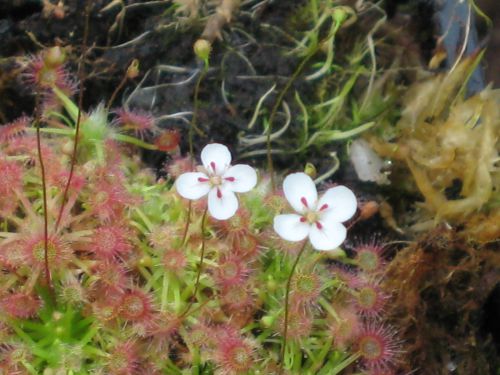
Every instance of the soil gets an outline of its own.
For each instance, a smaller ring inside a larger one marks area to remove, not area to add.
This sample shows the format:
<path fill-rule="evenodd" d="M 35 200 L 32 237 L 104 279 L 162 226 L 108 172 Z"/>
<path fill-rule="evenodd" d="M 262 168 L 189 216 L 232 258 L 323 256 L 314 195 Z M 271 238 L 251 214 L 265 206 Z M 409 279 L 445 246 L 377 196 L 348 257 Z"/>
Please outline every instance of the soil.
<path fill-rule="evenodd" d="M 127 10 L 122 20 L 124 27 L 113 32 L 113 26 L 119 17 L 119 6 L 107 11 L 102 11 L 109 1 L 93 1 L 90 8 L 88 45 L 90 49 L 86 59 L 86 70 L 84 86 L 84 108 L 91 108 L 112 95 L 133 58 L 139 59 L 141 75 L 121 92 L 114 104 L 118 106 L 128 99 L 131 108 L 148 110 L 158 115 L 163 114 L 192 111 L 195 79 L 184 85 L 168 85 L 186 79 L 201 66 L 192 52 L 192 45 L 202 32 L 204 25 L 199 21 L 186 20 L 178 24 L 172 24 L 172 15 L 164 15 L 167 6 L 144 6 Z M 249 62 L 257 72 L 264 72 L 271 77 L 289 77 L 295 63 L 281 53 L 280 41 L 275 34 L 259 27 L 262 23 L 283 24 L 288 16 L 300 3 L 284 5 L 271 4 L 262 10 L 257 21 L 243 14 L 239 20 L 244 31 L 225 34 L 225 41 L 216 44 L 212 56 L 210 69 L 200 90 L 199 97 L 200 102 L 198 120 L 199 125 L 209 136 L 205 141 L 212 139 L 234 145 L 238 133 L 247 123 L 252 114 L 254 101 L 269 89 L 258 82 L 235 82 L 235 75 L 249 75 Z M 0 120 L 8 121 L 25 113 L 32 113 L 34 102 L 17 71 L 14 57 L 37 53 L 41 44 L 48 47 L 55 44 L 70 48 L 69 69 L 74 72 L 79 58 L 85 21 L 84 1 L 66 1 L 64 17 L 56 20 L 53 16 L 44 18 L 40 2 L 26 0 L 0 5 L 0 36 L 3 42 L 0 47 L 2 82 L 0 94 L 11 101 L 0 103 Z M 222 45 L 238 45 L 247 44 L 246 55 L 249 61 L 245 62 L 235 53 L 221 53 Z M 148 76 L 141 86 L 150 87 L 159 83 L 164 84 L 156 89 L 139 90 L 132 98 L 128 97 L 133 87 L 143 79 L 148 72 Z M 169 65 L 186 68 L 182 73 L 160 72 L 161 66 Z M 221 99 L 221 76 L 225 81 L 225 86 L 231 101 L 229 105 Z M 184 122 L 176 120 L 160 123 L 165 127 L 187 128 Z M 252 43 L 247 32 L 265 43 Z M 140 37 L 136 43 L 126 42 Z"/>

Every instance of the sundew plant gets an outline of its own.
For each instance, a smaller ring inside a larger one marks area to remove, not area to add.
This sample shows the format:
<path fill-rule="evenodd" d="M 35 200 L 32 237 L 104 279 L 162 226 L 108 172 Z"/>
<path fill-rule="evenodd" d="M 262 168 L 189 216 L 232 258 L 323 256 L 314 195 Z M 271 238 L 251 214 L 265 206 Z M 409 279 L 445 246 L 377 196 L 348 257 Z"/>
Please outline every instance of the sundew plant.
<path fill-rule="evenodd" d="M 179 134 L 160 130 L 151 114 L 101 105 L 85 114 L 72 98 L 76 86 L 68 78 L 60 48 L 54 47 L 31 59 L 26 73 L 37 95 L 37 110 L 32 118 L 23 117 L 0 127 L 0 374 L 337 374 L 347 370 L 365 374 L 389 374 L 397 364 L 402 347 L 395 330 L 384 319 L 384 308 L 390 299 L 381 282 L 384 276 L 383 244 L 373 241 L 357 244 L 348 257 L 341 247 L 359 218 L 357 197 L 349 187 L 334 184 L 317 186 L 309 175 L 300 171 L 287 175 L 275 190 L 267 171 L 233 161 L 228 146 L 217 143 L 207 143 L 199 155 L 179 155 Z M 158 179 L 141 162 L 136 148 L 159 150 L 177 155 L 166 167 L 169 177 Z"/>

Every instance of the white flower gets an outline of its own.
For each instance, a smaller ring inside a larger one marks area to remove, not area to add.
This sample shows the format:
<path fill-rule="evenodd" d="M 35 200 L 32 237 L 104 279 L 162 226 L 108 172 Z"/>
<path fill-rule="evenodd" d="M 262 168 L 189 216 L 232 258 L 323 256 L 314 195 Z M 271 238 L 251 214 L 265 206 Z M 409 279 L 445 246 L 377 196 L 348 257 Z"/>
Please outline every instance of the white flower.
<path fill-rule="evenodd" d="M 211 216 L 219 220 L 224 220 L 229 218 L 234 215 L 238 208 L 238 201 L 235 192 L 240 193 L 247 192 L 253 188 L 257 182 L 257 175 L 254 169 L 247 165 L 240 164 L 231 166 L 231 155 L 227 147 L 221 144 L 214 143 L 206 145 L 201 153 L 201 158 L 203 165 L 197 168 L 199 172 L 190 172 L 180 175 L 177 179 L 175 185 L 178 193 L 183 197 L 192 200 L 196 200 L 208 194 L 208 210 Z"/>
<path fill-rule="evenodd" d="M 345 240 L 347 231 L 342 223 L 349 219 L 355 214 L 357 207 L 356 197 L 352 191 L 344 186 L 338 186 L 328 189 L 318 202 L 316 186 L 310 177 L 304 173 L 294 173 L 286 177 L 283 184 L 283 190 L 286 198 L 297 214 L 291 214 L 279 215 L 274 218 L 274 230 L 284 239 L 290 241 L 300 241 L 308 237 L 313 247 L 318 250 L 332 250 L 338 247 Z"/>

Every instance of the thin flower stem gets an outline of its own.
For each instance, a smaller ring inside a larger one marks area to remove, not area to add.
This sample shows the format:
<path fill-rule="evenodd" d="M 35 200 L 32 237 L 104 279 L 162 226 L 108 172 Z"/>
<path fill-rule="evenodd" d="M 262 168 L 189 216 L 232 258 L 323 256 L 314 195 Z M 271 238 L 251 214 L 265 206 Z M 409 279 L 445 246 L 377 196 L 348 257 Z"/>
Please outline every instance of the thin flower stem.
<path fill-rule="evenodd" d="M 298 77 L 308 62 L 321 48 L 329 39 L 333 37 L 337 31 L 339 26 L 335 26 L 333 33 L 330 33 L 327 37 L 316 44 L 298 66 L 279 94 L 273 107 L 269 118 L 266 137 L 267 158 L 268 168 L 268 172 L 271 178 L 271 186 L 274 192 L 276 189 L 273 168 L 271 145 L 272 125 L 278 109 L 287 92 Z"/>
<path fill-rule="evenodd" d="M 42 133 L 54 134 L 61 135 L 70 136 L 74 136 L 74 131 L 73 129 L 61 128 L 55 128 L 50 127 L 46 128 L 41 128 L 40 131 Z M 28 128 L 27 131 L 30 132 L 34 130 L 36 133 L 37 129 Z"/>
<path fill-rule="evenodd" d="M 200 280 L 203 267 L 204 260 L 205 254 L 205 226 L 208 206 L 204 211 L 202 218 L 201 225 L 201 235 L 202 239 L 201 246 L 201 250 L 199 266 L 191 301 L 185 311 L 181 314 L 180 318 L 184 317 L 188 314 L 192 307 L 194 303 L 194 298 L 195 298 L 199 288 Z"/>
<path fill-rule="evenodd" d="M 197 127 L 197 123 L 199 102 L 199 91 L 201 83 L 203 79 L 208 71 L 208 64 L 204 64 L 204 66 L 196 83 L 194 94 L 194 105 L 192 118 L 190 124 L 188 135 L 189 152 L 192 166 L 194 169 L 194 163 L 195 163 L 193 142 L 194 130 L 196 130 L 201 136 L 204 133 Z M 192 208 L 192 201 L 189 201 L 188 214 L 186 223 L 181 244 L 184 244 L 186 239 L 190 223 L 190 219 Z"/>
<path fill-rule="evenodd" d="M 89 31 L 90 2 L 87 0 L 86 2 L 84 31 L 83 38 L 82 50 L 78 65 L 78 70 L 77 74 L 79 82 L 78 112 L 76 121 L 74 142 L 72 155 L 71 158 L 70 170 L 67 182 L 65 187 L 61 205 L 55 226 L 55 231 L 57 231 L 61 221 L 68 196 L 69 190 L 73 176 L 76 162 L 78 144 L 82 113 L 83 99 L 84 72 L 83 71 L 84 62 L 87 51 L 87 46 Z"/>
<path fill-rule="evenodd" d="M 116 97 L 119 92 L 123 87 L 124 86 L 128 79 L 128 67 L 127 70 L 124 75 L 121 81 L 112 94 L 106 105 L 106 109 L 109 113 L 109 111 Z"/>
<path fill-rule="evenodd" d="M 191 215 L 192 207 L 192 201 L 190 200 L 188 204 L 188 209 L 185 227 L 184 228 L 183 235 L 181 243 L 181 246 L 184 245 L 187 238 L 188 229 L 189 229 Z"/>
<path fill-rule="evenodd" d="M 288 321 L 289 309 L 289 295 L 291 284 L 292 279 L 297 265 L 306 247 L 308 241 L 305 239 L 302 246 L 293 265 L 287 282 L 285 298 L 285 313 L 284 322 L 283 341 L 281 349 L 280 358 L 280 364 L 281 368 L 279 373 L 282 374 L 284 370 L 284 365 L 285 353 L 287 342 Z"/>
<path fill-rule="evenodd" d="M 281 91 L 271 111 L 269 118 L 266 135 L 267 162 L 268 164 L 268 173 L 270 174 L 271 182 L 271 187 L 274 192 L 276 190 L 276 186 L 274 176 L 274 171 L 272 157 L 271 147 L 271 143 L 272 125 L 278 109 L 281 104 L 284 97 L 294 82 L 297 78 L 308 61 L 314 55 L 318 48 L 315 48 L 312 52 L 305 57 L 299 65 L 294 72 L 292 76 L 287 82 L 285 86 Z"/>
<path fill-rule="evenodd" d="M 189 151 L 192 162 L 194 163 L 194 155 L 193 138 L 195 129 L 200 136 L 204 136 L 204 133 L 197 127 L 197 123 L 199 103 L 199 92 L 202 81 L 206 75 L 208 71 L 208 66 L 209 65 L 205 64 L 199 76 L 195 86 L 194 93 L 194 106 L 192 118 L 189 129 L 188 137 L 189 147 Z"/>
<path fill-rule="evenodd" d="M 49 267 L 48 250 L 48 229 L 47 196 L 47 191 L 46 180 L 45 167 L 42 152 L 41 144 L 40 123 L 40 117 L 41 116 L 37 115 L 36 124 L 37 133 L 36 133 L 38 157 L 40 166 L 42 183 L 43 206 L 44 228 L 44 261 L 45 277 L 48 290 L 49 289 L 51 296 L 55 295 L 52 287 L 51 276 Z"/>

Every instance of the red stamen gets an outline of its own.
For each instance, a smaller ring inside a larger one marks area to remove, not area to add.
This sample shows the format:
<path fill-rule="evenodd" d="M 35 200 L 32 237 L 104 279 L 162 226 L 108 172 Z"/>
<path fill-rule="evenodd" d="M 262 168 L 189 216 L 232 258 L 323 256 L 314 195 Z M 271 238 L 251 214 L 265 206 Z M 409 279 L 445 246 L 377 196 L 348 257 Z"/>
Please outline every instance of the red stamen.
<path fill-rule="evenodd" d="M 200 182 L 207 182 L 210 180 L 207 178 L 199 177 L 198 180 Z"/>
<path fill-rule="evenodd" d="M 216 171 L 216 166 L 215 162 L 210 162 L 210 166 L 212 167 L 214 174 Z"/>
<path fill-rule="evenodd" d="M 234 182 L 235 181 L 235 177 L 226 177 L 225 180 L 230 182 Z"/>
<path fill-rule="evenodd" d="M 317 228 L 320 230 L 324 227 L 323 226 L 320 222 L 315 222 Z"/>
<path fill-rule="evenodd" d="M 320 207 L 319 211 L 321 211 L 325 210 L 329 207 L 328 204 L 324 204 Z"/>
<path fill-rule="evenodd" d="M 222 198 L 222 194 L 220 190 L 221 189 L 217 189 L 217 198 L 221 199 Z"/>
<path fill-rule="evenodd" d="M 308 204 L 306 199 L 305 197 L 301 197 L 301 198 L 300 200 L 303 205 L 307 208 L 308 208 Z"/>
<path fill-rule="evenodd" d="M 300 223 L 301 221 L 302 223 L 307 221 L 308 220 L 304 217 L 301 217 L 300 219 Z"/>

